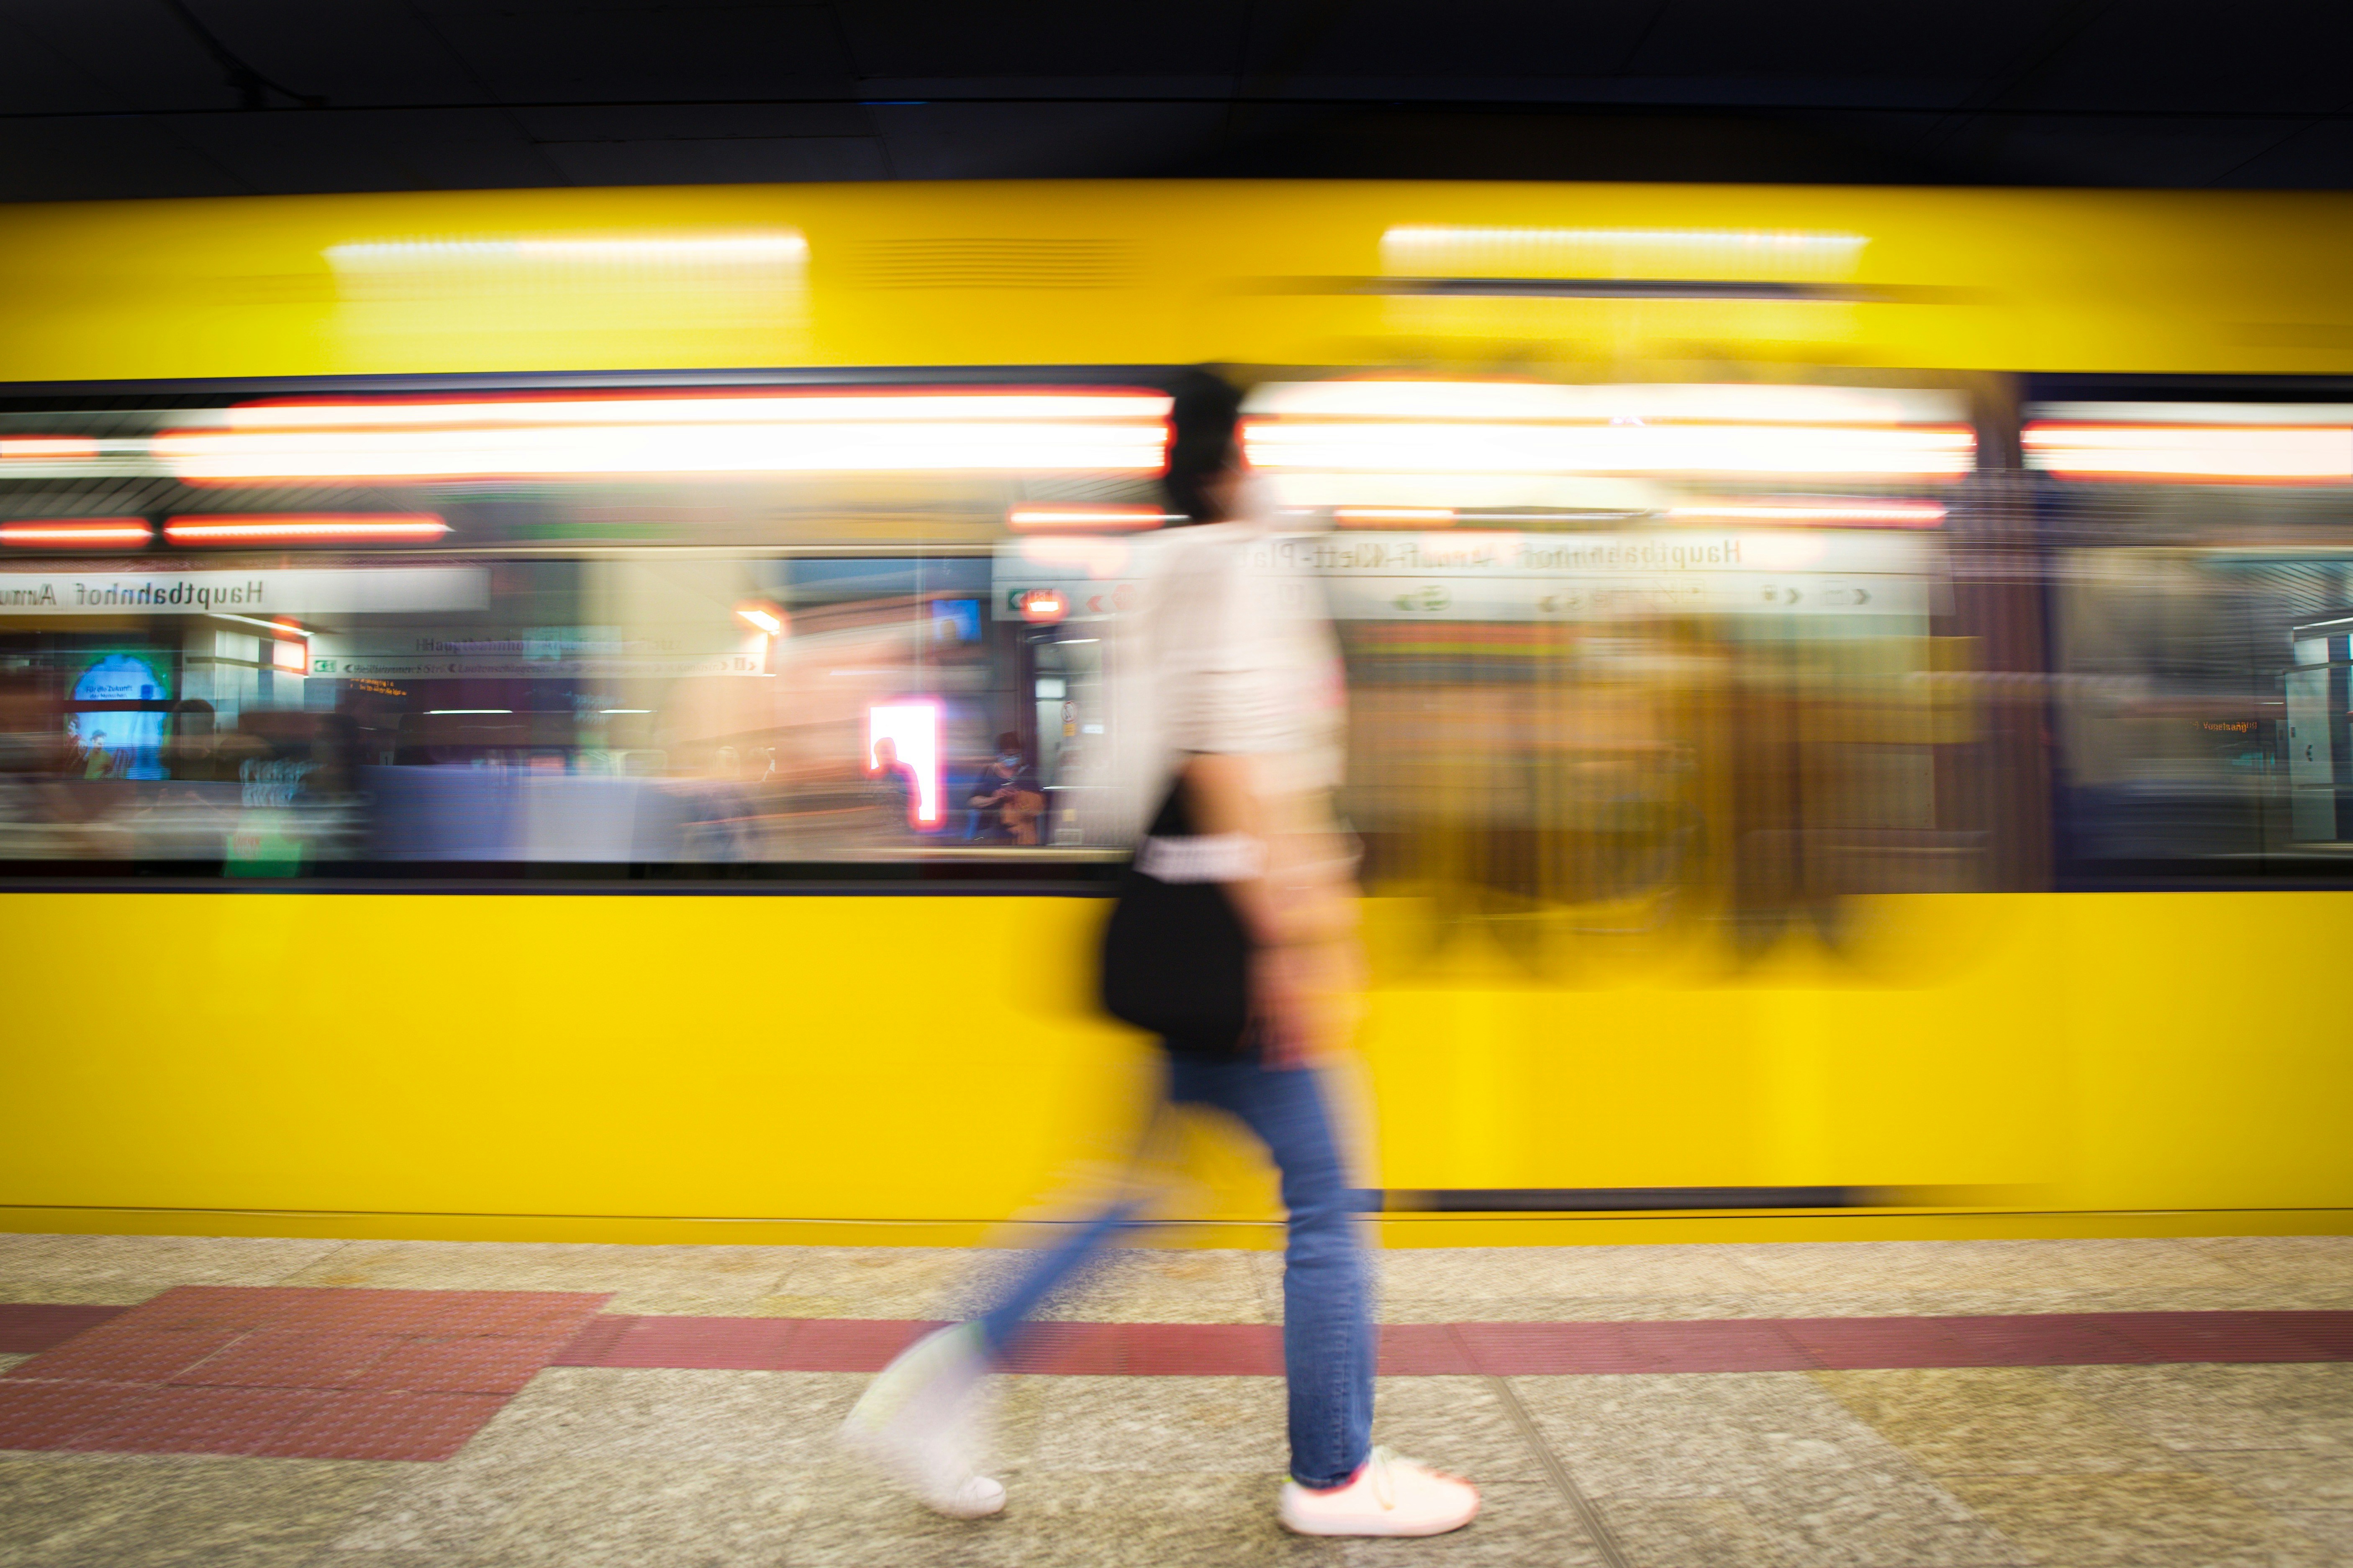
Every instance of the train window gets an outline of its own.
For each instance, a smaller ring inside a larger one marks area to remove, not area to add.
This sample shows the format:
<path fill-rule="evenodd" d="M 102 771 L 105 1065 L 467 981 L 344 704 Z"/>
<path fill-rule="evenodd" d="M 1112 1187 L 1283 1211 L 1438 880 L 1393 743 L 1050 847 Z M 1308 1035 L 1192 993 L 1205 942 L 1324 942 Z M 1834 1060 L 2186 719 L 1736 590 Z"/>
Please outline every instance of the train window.
<path fill-rule="evenodd" d="M 20 875 L 126 868 L 240 876 L 568 875 L 1102 879 L 1129 830 L 1114 771 L 1133 650 L 1123 642 L 1155 545 L 1166 396 L 1072 377 L 1055 384 L 543 388 L 181 400 L 193 405 L 0 412 L 0 851 Z M 1790 385 L 1564 385 L 1354 376 L 1260 384 L 1246 411 L 1246 448 L 1283 521 L 1261 563 L 1334 612 L 1355 711 L 1345 809 L 1366 843 L 1371 885 L 1435 916 L 1434 935 L 1471 919 L 1536 959 L 1577 933 L 1643 931 L 1704 915 L 1768 934 L 1853 892 L 2001 886 L 1980 768 L 1988 747 L 1963 672 L 1987 650 L 1948 582 L 1976 508 L 1977 443 L 1968 398 L 1953 390 Z"/>
<path fill-rule="evenodd" d="M 2353 631 L 2353 407 L 2323 405 L 2073 402 L 2033 406 L 2022 437 L 2029 464 L 2042 471 L 2052 578 L 2053 701 L 2062 847 L 2077 873 L 2089 878 L 2336 876 L 2353 868 L 2353 788 L 2347 726 L 2348 631 Z"/>
<path fill-rule="evenodd" d="M 564 389 L 224 399 L 199 405 L 0 413 L 0 850 L 18 874 L 119 868 L 255 876 L 543 873 L 1090 876 L 1113 852 L 1087 834 L 1070 781 L 1079 746 L 1104 722 L 1083 628 L 1108 608 L 1080 594 L 1067 614 L 1045 614 L 998 556 L 1011 513 L 1080 502 L 1156 518 L 1166 397 L 1146 387 L 1017 385 Z"/>
<path fill-rule="evenodd" d="M 1715 920 L 1762 943 L 1794 921 L 1824 921 L 1843 893 L 1978 888 L 1994 880 L 1981 798 L 1967 772 L 1984 753 L 1957 684 L 1937 679 L 1973 657 L 1947 586 L 1951 537 L 1971 521 L 1977 459 L 1968 398 L 1955 391 L 1816 386 L 1567 386 L 1356 379 L 1262 387 L 1251 405 L 1250 454 L 1288 504 L 1331 528 L 1279 546 L 1324 581 L 1347 658 L 1353 705 L 1347 813 L 1366 843 L 1368 883 L 1430 916 L 1419 931 L 1438 943 L 1473 925 L 1525 963 L 1575 968 L 1593 961 L 1594 942 Z"/>

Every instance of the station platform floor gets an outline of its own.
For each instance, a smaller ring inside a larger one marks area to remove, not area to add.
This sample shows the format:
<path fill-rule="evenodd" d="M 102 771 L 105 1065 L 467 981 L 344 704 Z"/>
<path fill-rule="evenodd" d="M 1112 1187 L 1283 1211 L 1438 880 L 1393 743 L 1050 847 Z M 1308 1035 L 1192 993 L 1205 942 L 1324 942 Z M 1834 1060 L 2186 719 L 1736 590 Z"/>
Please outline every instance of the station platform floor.
<path fill-rule="evenodd" d="M 2353 1563 L 2353 1237 L 1421 1249 L 1383 1255 L 1383 1361 L 1377 1440 L 1480 1483 L 1487 1506 L 1469 1530 L 1429 1542 L 1314 1542 L 1283 1535 L 1271 1506 L 1284 1468 L 1278 1254 L 1127 1249 L 1062 1301 L 1003 1395 L 998 1452 L 1010 1505 L 984 1522 L 937 1520 L 834 1453 L 829 1435 L 872 1371 L 924 1323 L 964 1311 L 1018 1254 L 913 1248 L 616 1246 L 0 1235 L 0 1562 L 34 1567 L 205 1563 L 374 1568 L 434 1565 L 1539 1563 L 1568 1568 L 1841 1568 Z"/>

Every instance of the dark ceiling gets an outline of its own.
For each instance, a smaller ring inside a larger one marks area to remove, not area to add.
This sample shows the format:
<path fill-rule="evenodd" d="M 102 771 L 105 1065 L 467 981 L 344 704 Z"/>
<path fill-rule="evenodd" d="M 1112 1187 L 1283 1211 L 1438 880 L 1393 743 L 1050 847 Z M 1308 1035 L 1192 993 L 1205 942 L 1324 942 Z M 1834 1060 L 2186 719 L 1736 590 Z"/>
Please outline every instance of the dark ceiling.
<path fill-rule="evenodd" d="M 989 177 L 1251 176 L 1705 180 L 2306 188 L 2353 185 L 2353 5 L 2249 0 L 1627 0 L 1616 5 L 1460 0 L 1094 0 L 1085 4 L 701 4 L 654 0 L 0 0 L 0 200 L 543 185 Z"/>

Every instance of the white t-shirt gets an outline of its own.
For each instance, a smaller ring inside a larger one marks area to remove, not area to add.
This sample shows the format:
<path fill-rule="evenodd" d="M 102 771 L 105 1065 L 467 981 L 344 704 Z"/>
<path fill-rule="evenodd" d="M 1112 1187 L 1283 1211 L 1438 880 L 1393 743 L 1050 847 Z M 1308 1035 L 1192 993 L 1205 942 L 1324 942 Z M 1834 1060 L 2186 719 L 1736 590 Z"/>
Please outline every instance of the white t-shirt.
<path fill-rule="evenodd" d="M 1106 670 L 1112 734 L 1098 819 L 1086 825 L 1089 842 L 1128 841 L 1140 835 L 1186 754 L 1246 754 L 1267 759 L 1275 789 L 1319 790 L 1337 787 L 1344 765 L 1345 678 L 1320 583 L 1285 544 L 1303 536 L 1280 534 L 1262 522 L 1245 521 L 1176 529 L 1143 543 L 1144 578 L 1135 610 L 1106 627 Z"/>

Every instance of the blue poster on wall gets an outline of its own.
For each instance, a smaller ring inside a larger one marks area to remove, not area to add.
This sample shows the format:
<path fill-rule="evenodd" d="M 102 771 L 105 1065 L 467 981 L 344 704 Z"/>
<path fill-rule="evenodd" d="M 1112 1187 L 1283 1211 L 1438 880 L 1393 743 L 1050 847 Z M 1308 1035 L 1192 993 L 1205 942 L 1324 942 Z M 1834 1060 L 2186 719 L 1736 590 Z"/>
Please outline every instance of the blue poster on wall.
<path fill-rule="evenodd" d="M 159 709 L 148 710 L 123 709 L 73 713 L 68 721 L 82 775 L 90 778 L 160 779 L 165 775 L 160 757 L 164 713 Z M 75 702 L 158 702 L 168 696 L 165 683 L 149 662 L 130 653 L 107 653 L 88 667 L 76 680 L 70 695 Z"/>

